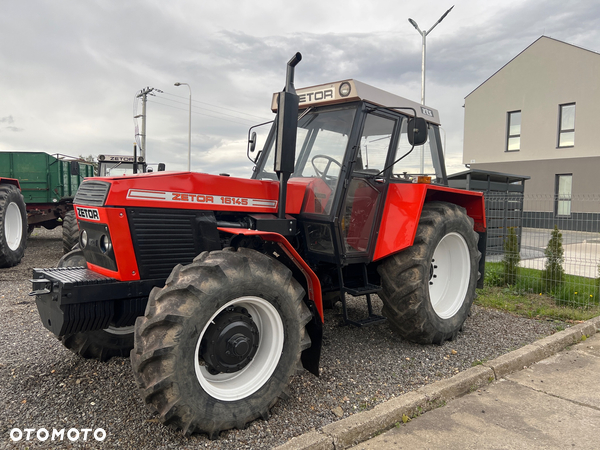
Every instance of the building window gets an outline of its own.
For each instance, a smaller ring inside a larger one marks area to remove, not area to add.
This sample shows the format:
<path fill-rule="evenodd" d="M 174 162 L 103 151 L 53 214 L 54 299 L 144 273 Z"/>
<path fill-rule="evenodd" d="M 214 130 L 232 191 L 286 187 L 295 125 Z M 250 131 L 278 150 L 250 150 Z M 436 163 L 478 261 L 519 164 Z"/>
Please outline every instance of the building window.
<path fill-rule="evenodd" d="M 512 112 L 508 112 L 507 129 L 507 147 L 506 151 L 520 151 L 521 120 L 521 111 L 514 111 Z"/>
<path fill-rule="evenodd" d="M 571 214 L 572 181 L 572 174 L 560 174 L 556 175 L 555 202 L 555 211 L 557 216 L 570 216 Z"/>
<path fill-rule="evenodd" d="M 560 105 L 559 110 L 559 126 L 558 147 L 570 147 L 574 146 L 575 122 L 575 103 Z"/>

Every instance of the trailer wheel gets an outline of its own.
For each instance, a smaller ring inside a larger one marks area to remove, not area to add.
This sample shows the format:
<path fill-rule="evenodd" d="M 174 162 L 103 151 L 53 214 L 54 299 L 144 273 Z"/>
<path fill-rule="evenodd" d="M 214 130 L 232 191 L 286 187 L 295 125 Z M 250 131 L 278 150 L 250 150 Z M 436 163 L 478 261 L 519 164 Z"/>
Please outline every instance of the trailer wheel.
<path fill-rule="evenodd" d="M 104 362 L 113 357 L 128 357 L 134 344 L 134 326 L 128 326 L 126 327 L 109 327 L 103 330 L 96 330 L 76 333 L 64 336 L 61 339 L 64 346 L 73 352 L 86 359 L 97 359 Z M 81 249 L 76 249 L 64 255 L 59 261 L 57 267 L 75 267 L 86 266 L 86 261 Z"/>
<path fill-rule="evenodd" d="M 285 395 L 290 377 L 301 369 L 300 354 L 311 345 L 305 327 L 312 316 L 303 300 L 305 292 L 286 267 L 269 257 L 253 250 L 242 248 L 202 253 L 188 266 L 176 266 L 162 289 L 155 288 L 151 293 L 144 317 L 138 317 L 135 327 L 135 346 L 131 354 L 133 371 L 144 400 L 151 410 L 158 413 L 162 422 L 183 430 L 185 434 L 204 432 L 212 439 L 217 438 L 220 431 L 236 427 L 240 429 L 256 418 L 268 419 L 270 408 Z"/>
<path fill-rule="evenodd" d="M 73 210 L 66 213 L 62 223 L 63 229 L 62 237 L 63 245 L 63 250 L 65 254 L 71 252 L 79 240 L 79 230 L 78 226 L 77 219 Z"/>
<path fill-rule="evenodd" d="M 26 246 L 27 231 L 28 227 L 27 220 L 27 213 L 24 198 L 16 186 L 9 184 L 4 184 L 0 186 L 0 267 L 11 267 L 19 264 L 24 254 Z"/>
<path fill-rule="evenodd" d="M 413 246 L 387 258 L 378 268 L 382 281 L 382 289 L 380 296 L 384 304 L 382 312 L 388 319 L 392 327 L 405 339 L 424 344 L 434 343 L 439 344 L 455 338 L 467 317 L 475 296 L 475 289 L 478 277 L 478 264 L 481 254 L 477 249 L 478 235 L 473 229 L 473 220 L 468 216 L 463 208 L 453 204 L 441 202 L 432 202 L 424 205 Z"/>

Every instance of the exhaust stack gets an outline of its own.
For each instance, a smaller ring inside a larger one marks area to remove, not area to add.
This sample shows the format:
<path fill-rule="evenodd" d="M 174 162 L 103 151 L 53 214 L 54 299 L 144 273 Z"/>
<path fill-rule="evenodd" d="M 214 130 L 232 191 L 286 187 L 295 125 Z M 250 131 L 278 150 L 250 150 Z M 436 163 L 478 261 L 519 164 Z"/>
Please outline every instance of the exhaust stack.
<path fill-rule="evenodd" d="M 290 60 L 287 64 L 286 84 L 278 99 L 277 132 L 274 163 L 274 169 L 278 176 L 280 183 L 278 214 L 278 219 L 285 219 L 287 183 L 291 175 L 294 171 L 299 99 L 294 87 L 294 68 L 302 60 L 302 56 L 298 51 Z"/>

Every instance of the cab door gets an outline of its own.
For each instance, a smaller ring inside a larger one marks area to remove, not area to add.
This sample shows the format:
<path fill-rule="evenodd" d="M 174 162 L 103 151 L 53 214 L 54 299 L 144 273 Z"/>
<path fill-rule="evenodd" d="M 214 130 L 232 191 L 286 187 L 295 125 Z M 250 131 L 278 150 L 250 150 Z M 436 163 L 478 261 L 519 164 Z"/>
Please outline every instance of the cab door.
<path fill-rule="evenodd" d="M 395 148 L 400 121 L 399 117 L 382 111 L 377 111 L 366 114 L 363 128 L 352 165 L 352 172 L 348 181 L 346 191 L 339 215 L 339 227 L 341 246 L 340 252 L 348 263 L 357 262 L 367 262 L 371 260 L 374 248 L 389 179 L 390 149 Z"/>

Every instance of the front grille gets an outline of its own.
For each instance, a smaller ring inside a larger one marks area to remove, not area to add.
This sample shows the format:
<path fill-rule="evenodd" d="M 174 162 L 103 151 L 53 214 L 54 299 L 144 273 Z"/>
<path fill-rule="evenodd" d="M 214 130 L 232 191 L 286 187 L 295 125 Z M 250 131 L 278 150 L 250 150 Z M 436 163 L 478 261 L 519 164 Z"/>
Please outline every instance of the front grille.
<path fill-rule="evenodd" d="M 189 264 L 201 252 L 207 250 L 216 250 L 221 248 L 214 214 L 209 211 L 177 210 L 141 208 L 128 208 L 127 213 L 139 271 L 141 279 L 158 278 L 167 278 L 176 264 Z"/>
<path fill-rule="evenodd" d="M 82 182 L 75 196 L 74 201 L 75 204 L 92 206 L 104 206 L 110 187 L 110 183 L 102 181 L 87 180 Z"/>

